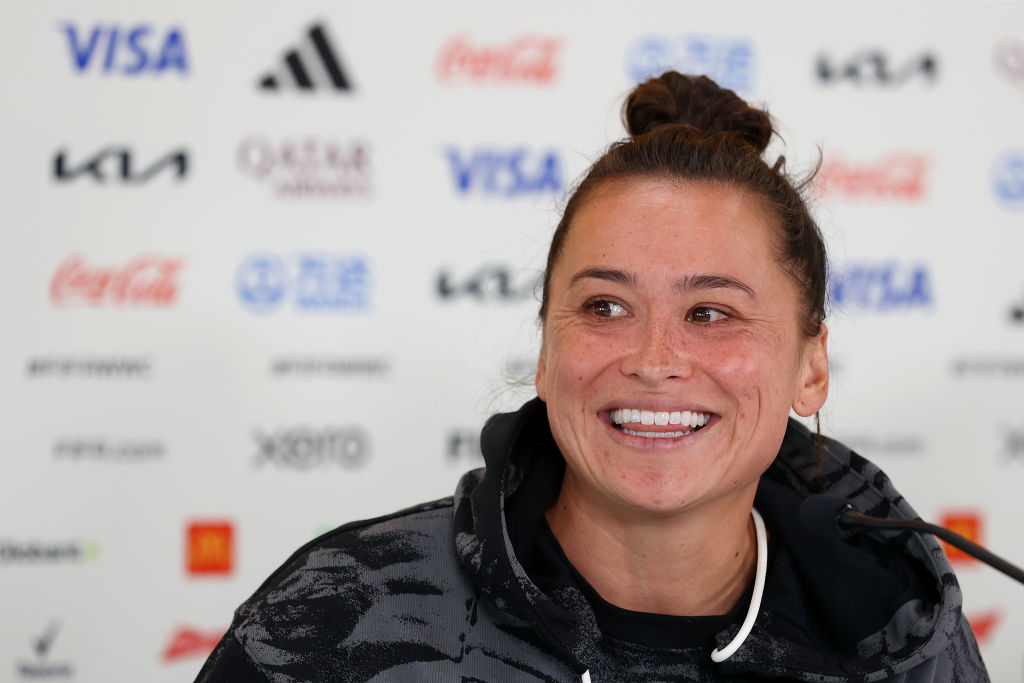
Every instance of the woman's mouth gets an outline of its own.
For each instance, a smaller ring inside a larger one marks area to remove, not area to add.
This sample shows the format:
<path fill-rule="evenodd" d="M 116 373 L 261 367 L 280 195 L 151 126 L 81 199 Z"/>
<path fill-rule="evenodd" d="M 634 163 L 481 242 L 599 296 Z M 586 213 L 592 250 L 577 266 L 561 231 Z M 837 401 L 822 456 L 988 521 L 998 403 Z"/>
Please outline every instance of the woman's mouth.
<path fill-rule="evenodd" d="M 610 422 L 614 428 L 630 436 L 660 439 L 679 438 L 698 431 L 708 424 L 713 414 L 690 411 L 655 411 L 624 408 L 609 411 Z M 657 429 L 644 429 L 649 426 L 655 426 Z M 676 429 L 670 428 L 678 424 Z M 668 426 L 670 429 L 660 429 Z"/>

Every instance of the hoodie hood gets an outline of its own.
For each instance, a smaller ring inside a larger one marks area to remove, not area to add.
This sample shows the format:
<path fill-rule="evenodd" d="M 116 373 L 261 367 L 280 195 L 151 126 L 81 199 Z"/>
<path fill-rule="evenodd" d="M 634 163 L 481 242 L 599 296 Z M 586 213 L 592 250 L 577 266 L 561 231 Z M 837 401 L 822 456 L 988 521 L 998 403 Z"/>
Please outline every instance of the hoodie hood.
<path fill-rule="evenodd" d="M 778 456 L 759 484 L 755 505 L 783 550 L 769 567 L 765 595 L 752 632 L 733 656 L 715 667 L 720 674 L 779 676 L 818 681 L 883 680 L 923 667 L 964 641 L 960 589 L 942 550 L 933 538 L 911 533 L 860 532 L 848 538 L 822 539 L 804 529 L 799 520 L 800 506 L 809 495 L 820 494 L 842 497 L 867 515 L 912 519 L 918 516 L 878 468 L 835 441 L 825 439 L 820 463 L 816 439 L 801 423 L 791 420 Z M 566 589 L 547 594 L 534 584 L 516 553 L 516 529 L 509 528 L 506 504 L 527 478 L 542 477 L 558 485 L 565 465 L 549 429 L 545 404 L 536 398 L 515 412 L 492 416 L 480 436 L 486 468 L 468 473 L 460 482 L 454 501 L 456 551 L 475 588 L 494 606 L 528 623 L 547 647 L 580 672 L 600 670 L 602 634 L 591 606 L 580 591 Z M 727 644 L 740 628 L 738 622 L 715 637 L 718 648 Z M 973 639 L 962 644 L 964 658 L 977 657 Z"/>

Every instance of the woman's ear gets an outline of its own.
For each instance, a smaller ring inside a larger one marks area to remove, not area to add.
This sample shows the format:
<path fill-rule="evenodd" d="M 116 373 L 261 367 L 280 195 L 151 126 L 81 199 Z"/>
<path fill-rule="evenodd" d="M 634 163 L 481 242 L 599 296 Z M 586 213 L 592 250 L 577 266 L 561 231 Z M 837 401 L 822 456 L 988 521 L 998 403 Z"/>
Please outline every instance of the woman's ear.
<path fill-rule="evenodd" d="M 535 386 L 538 396 L 542 401 L 546 401 L 546 345 L 542 339 L 541 347 L 539 354 L 535 379 Z"/>
<path fill-rule="evenodd" d="M 819 334 L 808 340 L 803 356 L 800 382 L 792 405 L 794 412 L 803 417 L 807 417 L 816 413 L 824 403 L 828 394 L 829 374 L 827 347 L 827 340 L 828 330 L 825 324 L 821 322 Z"/>

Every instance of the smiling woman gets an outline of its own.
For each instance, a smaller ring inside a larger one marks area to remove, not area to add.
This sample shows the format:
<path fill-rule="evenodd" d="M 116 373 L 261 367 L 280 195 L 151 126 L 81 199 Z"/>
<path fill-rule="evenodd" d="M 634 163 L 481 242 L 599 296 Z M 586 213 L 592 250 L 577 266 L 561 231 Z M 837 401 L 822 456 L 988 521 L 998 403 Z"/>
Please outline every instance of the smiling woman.
<path fill-rule="evenodd" d="M 941 550 L 930 536 L 871 534 L 825 540 L 804 529 L 799 517 L 807 497 L 825 492 L 881 517 L 914 518 L 916 513 L 877 468 L 835 441 L 814 435 L 789 415 L 814 416 L 828 394 L 825 250 L 818 229 L 780 159 L 770 166 L 761 158 L 773 133 L 770 117 L 708 79 L 669 72 L 636 88 L 625 106 L 630 138 L 614 144 L 579 184 L 553 237 L 543 287 L 543 337 L 536 378 L 537 397 L 515 413 L 493 416 L 480 437 L 487 468 L 465 474 L 454 497 L 342 527 L 302 547 L 247 601 L 199 676 L 199 681 L 767 681 L 986 681 L 987 674 L 961 609 L 959 587 Z"/>
<path fill-rule="evenodd" d="M 791 406 L 799 404 L 804 415 L 813 414 L 824 400 L 828 382 L 824 326 L 815 337 L 804 338 L 798 322 L 801 312 L 798 290 L 773 258 L 776 228 L 766 221 L 756 202 L 735 187 L 692 182 L 682 185 L 657 178 L 641 178 L 605 187 L 577 210 L 560 257 L 551 273 L 537 383 L 538 396 L 546 403 L 551 430 L 567 465 L 559 496 L 547 519 L 570 561 L 607 601 L 633 610 L 669 614 L 715 614 L 729 610 L 753 578 L 755 541 L 750 513 L 759 478 L 780 450 Z M 636 580 L 624 584 L 624 571 L 647 546 L 662 549 L 630 572 Z M 688 430 L 667 423 L 686 413 Z M 610 543 L 603 553 L 592 552 L 604 538 Z M 646 514 L 662 522 L 653 526 L 642 521 Z M 622 426 L 639 421 L 641 430 Z"/>

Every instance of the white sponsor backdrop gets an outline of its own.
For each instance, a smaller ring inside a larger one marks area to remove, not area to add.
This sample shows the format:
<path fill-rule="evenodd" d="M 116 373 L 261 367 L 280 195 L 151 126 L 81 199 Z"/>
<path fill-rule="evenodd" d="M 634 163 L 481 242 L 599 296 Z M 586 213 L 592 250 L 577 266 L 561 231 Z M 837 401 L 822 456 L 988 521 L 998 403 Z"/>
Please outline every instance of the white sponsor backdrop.
<path fill-rule="evenodd" d="M 822 425 L 882 465 L 924 517 L 979 531 L 981 540 L 1017 563 L 1024 562 L 1019 503 L 1024 477 L 1024 274 L 1020 266 L 1024 245 L 1024 6 L 1020 2 L 552 3 L 529 0 L 498 8 L 479 3 L 22 2 L 8 8 L 0 33 L 4 67 L 1 182 L 5 217 L 0 250 L 0 415 L 0 682 L 44 678 L 89 681 L 190 681 L 238 604 L 297 546 L 329 527 L 450 494 L 460 473 L 478 464 L 473 435 L 489 414 L 529 398 L 538 337 L 533 291 L 566 188 L 607 143 L 621 136 L 618 109 L 637 75 L 661 65 L 711 73 L 770 109 L 782 125 L 791 168 L 808 169 L 822 149 L 825 164 L 814 202 L 843 282 L 831 320 L 832 388 Z M 969 561 L 956 566 L 994 681 L 1024 681 L 1024 587 Z M 189 572 L 188 527 L 215 524 L 195 546 L 203 573 Z M 291 49 L 313 86 L 303 90 L 285 65 Z M 216 524 L 231 525 L 230 571 L 218 571 L 226 546 Z M 319 25 L 331 58 L 318 51 L 310 31 Z"/>

